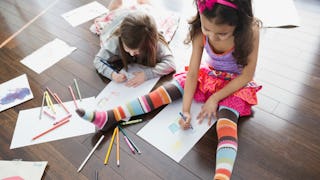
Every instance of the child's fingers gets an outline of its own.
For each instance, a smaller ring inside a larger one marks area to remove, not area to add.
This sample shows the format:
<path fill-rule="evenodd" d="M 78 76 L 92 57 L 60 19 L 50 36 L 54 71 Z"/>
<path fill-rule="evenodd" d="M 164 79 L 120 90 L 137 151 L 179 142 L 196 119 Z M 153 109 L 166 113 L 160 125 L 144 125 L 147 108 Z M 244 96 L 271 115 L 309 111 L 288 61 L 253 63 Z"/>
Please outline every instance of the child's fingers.
<path fill-rule="evenodd" d="M 190 128 L 191 126 L 190 121 L 192 120 L 189 118 L 188 117 L 186 121 L 181 118 L 180 118 L 178 122 L 181 128 L 185 130 Z"/>

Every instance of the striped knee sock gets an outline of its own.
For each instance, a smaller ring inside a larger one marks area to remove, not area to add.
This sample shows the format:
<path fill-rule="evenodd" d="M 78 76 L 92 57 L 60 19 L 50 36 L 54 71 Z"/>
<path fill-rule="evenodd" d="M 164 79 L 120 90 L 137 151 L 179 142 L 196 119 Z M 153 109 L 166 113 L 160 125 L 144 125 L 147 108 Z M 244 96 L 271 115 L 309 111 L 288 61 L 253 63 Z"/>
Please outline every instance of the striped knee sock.
<path fill-rule="evenodd" d="M 216 128 L 218 137 L 218 143 L 216 157 L 216 168 L 215 173 L 214 180 L 228 180 L 230 179 L 233 167 L 236 157 L 238 144 L 237 141 L 237 116 L 236 121 L 230 120 L 234 118 L 219 118 L 217 122 Z"/>
<path fill-rule="evenodd" d="M 171 103 L 173 101 L 182 97 L 183 91 L 182 87 L 175 81 L 173 83 L 167 84 L 159 87 L 155 90 L 146 95 L 140 97 L 122 106 L 119 106 L 111 110 L 105 111 L 86 111 L 82 109 L 78 109 L 76 110 L 79 116 L 93 123 L 100 129 L 104 130 L 104 131 L 108 130 L 110 126 L 107 124 L 114 124 L 123 119 L 138 115 L 144 114 L 150 112 L 155 109 L 163 105 Z"/>

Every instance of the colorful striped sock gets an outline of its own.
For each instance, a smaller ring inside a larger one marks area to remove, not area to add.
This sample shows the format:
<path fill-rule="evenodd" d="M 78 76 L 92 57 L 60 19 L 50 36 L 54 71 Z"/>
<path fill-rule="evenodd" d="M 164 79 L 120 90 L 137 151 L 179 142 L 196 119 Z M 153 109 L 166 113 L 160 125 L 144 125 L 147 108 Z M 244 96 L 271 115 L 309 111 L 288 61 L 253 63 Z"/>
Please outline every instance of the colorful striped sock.
<path fill-rule="evenodd" d="M 236 157 L 238 145 L 237 140 L 237 121 L 238 117 L 236 116 L 229 116 L 232 117 L 237 117 L 235 118 L 222 118 L 222 117 L 218 119 L 216 127 L 218 139 L 218 143 L 216 157 L 216 168 L 215 173 L 214 180 L 229 180 L 231 176 L 233 168 L 233 167 Z M 228 110 L 224 110 L 227 111 L 232 112 Z M 234 121 L 230 119 L 235 119 Z"/>
<path fill-rule="evenodd" d="M 126 118 L 147 113 L 157 108 L 170 103 L 173 101 L 182 97 L 183 91 L 182 87 L 175 81 L 174 82 L 159 87 L 155 90 L 146 95 L 140 97 L 128 103 L 123 106 L 119 106 L 111 110 L 105 111 L 86 111 L 82 109 L 78 109 L 76 110 L 79 116 L 95 124 L 100 130 L 106 131 L 110 128 L 110 124 L 115 124 L 119 121 Z"/>

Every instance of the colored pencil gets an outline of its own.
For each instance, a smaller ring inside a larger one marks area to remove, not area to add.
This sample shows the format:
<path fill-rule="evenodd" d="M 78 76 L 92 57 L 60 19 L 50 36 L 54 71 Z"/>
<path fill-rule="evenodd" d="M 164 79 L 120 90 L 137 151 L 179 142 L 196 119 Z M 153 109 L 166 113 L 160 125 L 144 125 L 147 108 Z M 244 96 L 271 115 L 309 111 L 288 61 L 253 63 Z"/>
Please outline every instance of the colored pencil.
<path fill-rule="evenodd" d="M 59 124 L 60 123 L 65 120 L 70 118 L 72 115 L 73 114 L 69 114 L 59 120 L 53 123 L 53 125 Z"/>
<path fill-rule="evenodd" d="M 105 165 L 109 162 L 108 161 L 112 147 L 116 133 L 116 127 L 113 132 L 113 134 L 110 142 L 109 145 L 106 156 L 105 157 L 104 163 Z"/>
<path fill-rule="evenodd" d="M 133 120 L 122 122 L 121 125 L 128 125 L 137 123 L 142 121 L 142 119 L 135 119 L 137 120 Z"/>
<path fill-rule="evenodd" d="M 32 140 L 38 139 L 40 137 L 48 133 L 61 126 L 69 122 L 71 120 L 67 119 L 55 125 L 49 129 L 32 138 Z"/>
<path fill-rule="evenodd" d="M 138 154 L 141 154 L 141 152 L 130 137 L 128 136 L 123 128 L 120 127 L 122 126 L 118 126 L 119 130 L 123 133 L 123 135 L 127 137 L 129 141 L 132 145 Z"/>
<path fill-rule="evenodd" d="M 45 93 L 44 91 L 43 95 L 41 107 L 39 117 L 40 120 L 42 117 L 43 108 L 45 99 Z"/>
<path fill-rule="evenodd" d="M 56 102 L 57 103 L 59 104 L 59 102 L 54 95 L 54 94 L 49 87 L 46 87 L 46 88 L 49 93 L 54 99 Z"/>
<path fill-rule="evenodd" d="M 95 180 L 98 180 L 99 174 L 98 176 L 98 172 L 99 171 L 95 170 Z"/>
<path fill-rule="evenodd" d="M 81 102 L 82 100 L 82 99 L 79 88 L 78 84 L 76 79 L 74 79 L 74 83 L 78 94 L 79 99 L 80 99 Z"/>
<path fill-rule="evenodd" d="M 119 168 L 120 164 L 120 144 L 119 135 L 119 131 L 118 127 L 116 127 L 117 131 L 116 140 L 116 155 L 117 165 Z"/>
<path fill-rule="evenodd" d="M 73 90 L 70 85 L 69 87 L 68 85 L 68 88 L 72 96 L 76 109 L 78 109 L 78 105 L 76 101 L 75 94 L 74 96 Z"/>
<path fill-rule="evenodd" d="M 57 113 L 56 112 L 51 99 L 47 91 L 45 93 L 46 98 L 46 102 L 48 106 L 52 111 L 53 113 Z"/>
<path fill-rule="evenodd" d="M 129 148 L 134 155 L 135 153 L 135 151 L 132 145 L 126 136 L 124 136 L 124 139 Z"/>
<path fill-rule="evenodd" d="M 59 97 L 55 92 L 54 94 L 53 94 L 55 98 L 56 98 L 58 102 L 69 115 L 70 113 L 63 103 Z"/>
<path fill-rule="evenodd" d="M 91 151 L 83 162 L 78 169 L 77 172 L 80 172 L 86 163 L 92 155 L 93 153 L 102 141 L 103 140 L 105 136 L 103 135 L 102 135 Z"/>
<path fill-rule="evenodd" d="M 53 114 L 52 114 L 46 110 L 43 110 L 44 114 L 53 119 L 56 119 L 56 116 Z"/>
<path fill-rule="evenodd" d="M 179 112 L 179 114 L 184 121 L 186 121 L 186 117 L 184 116 L 182 112 Z M 192 125 L 191 127 L 191 122 L 190 124 L 190 128 L 193 129 Z"/>

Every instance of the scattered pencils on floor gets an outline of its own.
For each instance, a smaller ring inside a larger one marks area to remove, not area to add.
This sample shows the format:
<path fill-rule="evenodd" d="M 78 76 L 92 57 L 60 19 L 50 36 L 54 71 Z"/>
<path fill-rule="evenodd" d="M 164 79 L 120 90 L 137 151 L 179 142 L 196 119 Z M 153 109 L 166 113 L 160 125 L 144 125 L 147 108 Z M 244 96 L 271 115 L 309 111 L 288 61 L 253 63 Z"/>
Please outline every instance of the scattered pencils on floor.
<path fill-rule="evenodd" d="M 107 165 L 111 152 L 114 142 L 115 142 L 116 146 L 116 163 L 119 168 L 120 164 L 120 136 L 119 132 L 121 132 L 123 134 L 123 138 L 129 149 L 134 155 L 136 151 L 139 154 L 141 154 L 141 152 L 133 141 L 128 135 L 123 128 L 119 125 L 116 127 L 115 127 L 107 150 L 104 162 L 105 165 Z"/>

